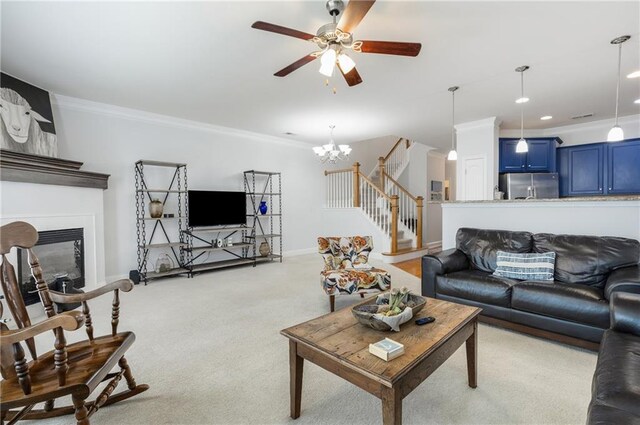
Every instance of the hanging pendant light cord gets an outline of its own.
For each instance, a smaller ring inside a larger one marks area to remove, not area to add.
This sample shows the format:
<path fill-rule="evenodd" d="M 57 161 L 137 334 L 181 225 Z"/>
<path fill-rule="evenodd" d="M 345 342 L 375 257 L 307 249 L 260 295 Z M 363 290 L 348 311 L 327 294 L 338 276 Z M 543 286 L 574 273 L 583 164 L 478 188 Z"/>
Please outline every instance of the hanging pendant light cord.
<path fill-rule="evenodd" d="M 455 91 L 452 91 L 452 150 L 456 151 L 455 140 Z"/>
<path fill-rule="evenodd" d="M 617 45 L 619 46 L 618 65 L 617 86 L 616 93 L 616 99 L 615 120 L 615 126 L 619 125 L 618 124 L 618 118 L 619 96 L 620 80 L 621 66 L 621 53 L 622 43 L 621 43 Z"/>
<path fill-rule="evenodd" d="M 525 102 L 521 103 L 521 139 L 524 139 L 523 135 L 524 123 L 524 103 Z M 522 71 L 521 74 L 521 98 L 524 98 L 524 71 Z"/>

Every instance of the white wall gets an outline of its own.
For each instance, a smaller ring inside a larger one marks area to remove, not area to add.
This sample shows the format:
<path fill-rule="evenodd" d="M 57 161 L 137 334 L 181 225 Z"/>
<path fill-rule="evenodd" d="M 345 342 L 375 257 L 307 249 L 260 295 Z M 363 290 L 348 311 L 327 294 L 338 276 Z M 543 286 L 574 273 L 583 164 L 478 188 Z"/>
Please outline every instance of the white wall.
<path fill-rule="evenodd" d="M 456 171 L 456 199 L 461 200 L 467 199 L 464 194 L 465 192 L 463 185 L 464 180 L 464 160 L 468 158 L 485 157 L 486 173 L 486 179 L 484 199 L 492 199 L 494 187 L 498 184 L 498 131 L 500 122 L 495 117 L 492 117 L 481 120 L 459 124 L 455 126 L 457 145 L 456 143 L 458 157 Z"/>
<path fill-rule="evenodd" d="M 445 168 L 446 156 L 442 154 L 434 152 L 429 152 L 427 156 L 427 190 L 426 203 L 427 217 L 426 222 L 427 234 L 426 239 L 427 243 L 441 242 L 442 238 L 442 215 L 441 202 L 430 201 L 431 197 L 431 187 L 430 185 L 432 180 L 444 182 L 445 178 Z M 442 194 L 444 197 L 444 186 Z"/>
<path fill-rule="evenodd" d="M 448 180 L 450 189 L 449 192 L 449 200 L 456 200 L 456 192 L 457 184 L 456 179 L 457 161 L 453 161 L 445 160 L 445 180 Z"/>
<path fill-rule="evenodd" d="M 329 170 L 348 168 L 356 162 L 360 163 L 362 172 L 367 176 L 378 164 L 378 158 L 386 156 L 398 140 L 398 136 L 391 135 L 382 137 L 355 142 L 350 144 L 352 150 L 348 160 L 338 162 L 335 164 L 326 163 L 324 167 Z M 334 131 L 334 138 L 337 145 L 341 142 Z"/>
<path fill-rule="evenodd" d="M 608 119 L 579 124 L 569 125 L 537 130 L 525 130 L 525 137 L 541 137 L 558 136 L 565 142 L 560 146 L 566 146 L 593 143 L 606 141 L 607 135 L 614 123 L 614 119 Z M 640 138 L 640 115 L 632 115 L 619 118 L 619 124 L 624 131 L 625 139 Z M 520 130 L 500 130 L 500 137 L 520 137 Z"/>
<path fill-rule="evenodd" d="M 85 162 L 83 169 L 110 174 L 109 189 L 104 192 L 105 266 L 107 279 L 127 274 L 129 270 L 137 268 L 134 181 L 134 162 L 141 159 L 188 163 L 188 187 L 192 189 L 243 190 L 243 171 L 252 169 L 282 172 L 284 253 L 312 249 L 316 244 L 317 231 L 322 223 L 323 167 L 308 145 L 281 139 L 132 110 L 59 96 L 55 96 L 54 114 L 58 135 L 59 157 Z M 3 203 L 11 201 L 3 198 Z M 150 261 L 155 262 L 153 254 Z"/>
<path fill-rule="evenodd" d="M 539 233 L 545 232 L 559 234 L 569 234 L 625 237 L 640 240 L 640 201 L 586 201 L 494 202 L 443 203 L 443 249 L 455 248 L 455 236 L 458 229 L 462 227 L 524 231 Z"/>

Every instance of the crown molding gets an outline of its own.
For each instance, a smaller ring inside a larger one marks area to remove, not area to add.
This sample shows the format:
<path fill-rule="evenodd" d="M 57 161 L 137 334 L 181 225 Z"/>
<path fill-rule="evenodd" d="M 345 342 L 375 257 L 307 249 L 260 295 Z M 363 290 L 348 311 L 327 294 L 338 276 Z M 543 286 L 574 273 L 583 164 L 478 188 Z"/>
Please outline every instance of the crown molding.
<path fill-rule="evenodd" d="M 475 121 L 457 124 L 453 127 L 458 131 L 465 131 L 478 128 L 489 127 L 494 128 L 500 125 L 501 121 L 495 116 Z"/>
<path fill-rule="evenodd" d="M 227 127 L 185 119 L 124 107 L 102 103 L 56 94 L 52 94 L 52 103 L 62 109 L 72 110 L 100 115 L 107 116 L 156 125 L 161 125 L 178 128 L 206 132 L 221 135 L 240 137 L 248 139 L 302 149 L 309 149 L 312 145 L 308 143 L 300 141 L 294 141 L 287 139 L 239 129 Z"/>
<path fill-rule="evenodd" d="M 611 118 L 609 119 L 600 120 L 577 124 L 573 124 L 543 129 L 540 130 L 544 136 L 557 135 L 575 132 L 577 130 L 595 130 L 603 128 L 609 129 L 614 125 L 615 119 Z M 619 124 L 625 126 L 635 124 L 640 128 L 640 114 L 636 114 L 634 115 L 629 115 L 621 117 L 618 120 Z"/>

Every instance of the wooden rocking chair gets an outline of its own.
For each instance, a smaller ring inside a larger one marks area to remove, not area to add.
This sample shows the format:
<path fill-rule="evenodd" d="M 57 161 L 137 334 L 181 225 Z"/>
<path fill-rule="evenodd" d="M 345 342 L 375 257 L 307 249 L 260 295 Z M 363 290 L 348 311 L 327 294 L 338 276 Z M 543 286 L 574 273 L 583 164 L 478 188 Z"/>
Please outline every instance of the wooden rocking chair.
<path fill-rule="evenodd" d="M 37 258 L 31 249 L 38 240 L 37 231 L 29 224 L 21 221 L 0 227 L 0 253 L 2 260 L 0 267 L 0 279 L 5 297 L 18 329 L 10 331 L 3 321 L 0 325 L 0 362 L 2 378 L 0 390 L 0 425 L 5 423 L 12 424 L 22 419 L 40 419 L 74 413 L 78 425 L 90 425 L 89 417 L 102 407 L 131 397 L 148 389 L 148 385 L 137 385 L 124 355 L 136 338 L 132 332 L 117 332 L 119 317 L 119 291 L 129 292 L 133 286 L 131 280 L 123 279 L 83 294 L 64 294 L 50 290 L 42 277 L 42 271 Z M 47 319 L 32 325 L 19 289 L 14 267 L 8 262 L 7 255 L 12 247 L 26 249 L 30 266 Z M 87 301 L 113 291 L 111 323 L 112 334 L 94 338 L 92 319 Z M 34 336 L 53 330 L 55 338 L 54 349 L 40 356 L 36 352 Z M 87 340 L 67 345 L 64 331 L 75 331 L 84 324 L 88 336 Z M 73 311 L 56 314 L 53 307 L 53 302 L 63 304 L 82 302 L 82 312 Z M 71 395 L 73 406 L 54 407 L 55 399 Z M 84 401 L 94 392 L 99 383 L 110 381 L 101 393 L 91 402 Z M 115 395 L 111 395 L 123 376 L 129 389 Z M 26 345 L 33 361 L 27 362 L 22 344 Z M 41 410 L 33 410 L 36 404 L 41 402 L 45 404 Z M 0 319 L 2 316 L 2 306 L 0 302 Z"/>

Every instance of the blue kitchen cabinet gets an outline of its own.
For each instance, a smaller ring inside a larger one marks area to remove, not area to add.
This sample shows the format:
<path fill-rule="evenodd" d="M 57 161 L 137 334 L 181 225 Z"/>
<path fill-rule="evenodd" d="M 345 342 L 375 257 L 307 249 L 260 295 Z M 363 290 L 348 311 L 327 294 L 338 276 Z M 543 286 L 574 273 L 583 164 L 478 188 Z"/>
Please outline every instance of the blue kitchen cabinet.
<path fill-rule="evenodd" d="M 620 195 L 629 194 L 636 194 L 640 193 L 640 139 L 632 139 L 621 142 L 615 143 L 609 143 L 606 145 L 607 151 L 607 170 L 606 174 L 607 178 L 606 191 L 609 194 L 616 194 Z"/>
<path fill-rule="evenodd" d="M 560 196 L 622 195 L 640 194 L 640 139 L 630 139 L 625 141 L 610 143 L 599 143 L 558 148 L 557 153 L 557 165 L 560 183 Z"/>
<path fill-rule="evenodd" d="M 556 172 L 556 143 L 562 143 L 561 139 L 554 137 L 552 138 L 527 138 L 528 149 L 528 153 L 517 153 L 515 149 L 519 139 L 503 138 L 499 140 L 499 173 L 536 172 Z"/>
<path fill-rule="evenodd" d="M 594 144 L 567 147 L 558 149 L 558 167 L 560 182 L 560 196 L 580 196 L 601 195 L 605 193 L 604 187 L 605 147 L 601 142 Z"/>
<path fill-rule="evenodd" d="M 499 139 L 499 172 L 504 173 L 508 173 L 525 172 L 526 153 L 516 153 L 516 146 L 518 142 L 518 139 Z"/>

